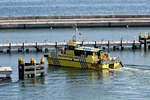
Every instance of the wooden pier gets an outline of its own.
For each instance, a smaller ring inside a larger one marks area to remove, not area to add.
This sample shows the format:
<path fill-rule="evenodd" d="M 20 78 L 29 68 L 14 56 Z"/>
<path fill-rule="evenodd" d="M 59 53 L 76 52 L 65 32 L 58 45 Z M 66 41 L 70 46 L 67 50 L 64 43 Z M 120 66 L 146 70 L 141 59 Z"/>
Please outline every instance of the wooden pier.
<path fill-rule="evenodd" d="M 141 32 L 139 35 L 139 40 L 128 40 L 112 41 L 107 40 L 109 41 L 102 40 L 100 41 L 82 41 L 81 44 L 85 46 L 89 46 L 94 47 L 105 49 L 109 51 L 110 50 L 115 50 L 119 49 L 120 50 L 124 50 L 124 48 L 126 48 L 139 49 L 144 48 L 144 50 L 147 50 L 147 48 L 150 48 L 150 34 L 149 34 L 142 36 Z M 7 53 L 11 53 L 12 51 L 25 52 L 30 52 L 31 48 L 33 52 L 34 51 L 39 52 L 44 52 L 46 53 L 50 51 L 52 47 L 53 48 L 60 50 L 59 49 L 59 48 L 64 47 L 67 45 L 67 42 L 52 42 L 44 41 L 46 42 L 42 42 L 28 43 L 30 42 L 26 43 L 25 42 L 21 43 L 0 43 L 0 52 L 3 53 L 5 48 Z"/>
<path fill-rule="evenodd" d="M 5 44 L 0 43 L 0 52 L 2 52 L 3 54 L 4 50 L 5 49 L 7 53 L 10 53 L 15 50 L 15 51 L 22 52 L 30 52 L 31 49 L 35 50 L 37 52 L 43 52 L 41 51 L 47 52 L 51 49 L 49 48 L 56 48 L 63 47 L 67 45 L 67 42 L 51 42 L 45 41 L 47 42 L 41 42 L 37 43 L 39 42 L 31 43 L 3 43 Z M 113 48 L 113 49 L 117 48 L 121 48 L 121 50 L 122 50 L 127 47 L 130 48 L 136 49 L 137 48 L 141 48 L 141 43 L 143 42 L 134 40 L 130 40 L 126 41 L 128 40 L 112 41 L 106 41 L 102 40 L 104 41 L 82 41 L 81 43 L 85 46 L 89 46 L 98 47 L 106 49 L 108 49 L 108 50 Z"/>
<path fill-rule="evenodd" d="M 32 57 L 30 60 L 30 63 L 24 63 L 26 62 L 21 59 L 23 58 L 18 58 L 18 68 L 19 80 L 24 80 L 26 78 L 33 78 L 38 75 L 43 76 L 44 76 L 45 71 L 44 68 L 44 59 L 42 59 L 41 58 L 40 63 L 36 63 L 36 59 L 35 61 Z"/>

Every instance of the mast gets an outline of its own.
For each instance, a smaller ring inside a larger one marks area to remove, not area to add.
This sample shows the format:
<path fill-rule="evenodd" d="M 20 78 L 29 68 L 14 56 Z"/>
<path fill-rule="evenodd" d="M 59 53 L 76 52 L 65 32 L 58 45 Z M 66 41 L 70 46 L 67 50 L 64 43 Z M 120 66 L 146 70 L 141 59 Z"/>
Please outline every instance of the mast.
<path fill-rule="evenodd" d="M 78 29 L 76 24 L 74 27 L 75 30 L 73 34 L 72 41 L 75 42 L 77 41 L 77 35 Z"/>

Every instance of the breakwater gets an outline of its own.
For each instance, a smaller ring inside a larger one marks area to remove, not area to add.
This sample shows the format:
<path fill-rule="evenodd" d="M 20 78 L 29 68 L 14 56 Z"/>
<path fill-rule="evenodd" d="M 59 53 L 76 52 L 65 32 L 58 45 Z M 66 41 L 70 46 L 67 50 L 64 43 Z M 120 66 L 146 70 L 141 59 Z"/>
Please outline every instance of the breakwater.
<path fill-rule="evenodd" d="M 24 28 L 22 29 L 29 28 L 54 28 L 52 27 L 59 28 L 66 28 L 75 26 L 75 25 L 79 27 L 139 27 L 150 26 L 150 15 L 93 15 L 89 16 L 38 16 L 20 17 L 0 17 L 0 28 Z"/>

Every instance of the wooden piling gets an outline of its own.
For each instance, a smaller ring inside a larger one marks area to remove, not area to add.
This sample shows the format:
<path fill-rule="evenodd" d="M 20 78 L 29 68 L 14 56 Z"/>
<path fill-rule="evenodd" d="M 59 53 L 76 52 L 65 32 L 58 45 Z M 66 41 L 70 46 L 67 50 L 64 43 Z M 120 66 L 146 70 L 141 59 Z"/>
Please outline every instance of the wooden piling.
<path fill-rule="evenodd" d="M 40 60 L 40 64 L 44 64 L 45 60 L 43 58 L 41 59 Z M 42 72 L 41 75 L 41 77 L 44 76 L 44 72 Z M 44 68 L 40 68 L 43 69 L 44 71 Z"/>
<path fill-rule="evenodd" d="M 57 42 L 55 42 L 55 46 L 57 49 Z"/>
<path fill-rule="evenodd" d="M 9 43 L 9 46 L 7 50 L 7 53 L 11 53 L 11 43 Z"/>
<path fill-rule="evenodd" d="M 82 41 L 82 45 L 84 45 L 84 41 Z"/>
<path fill-rule="evenodd" d="M 109 51 L 110 41 L 108 39 L 108 46 L 107 44 L 108 48 L 108 52 Z"/>
<path fill-rule="evenodd" d="M 147 50 L 147 36 L 145 34 L 144 39 L 144 50 Z"/>
<path fill-rule="evenodd" d="M 23 79 L 20 77 L 22 76 L 21 73 L 22 72 L 21 65 L 22 58 L 18 58 L 18 73 L 19 79 Z"/>
<path fill-rule="evenodd" d="M 25 50 L 28 54 L 30 50 L 28 49 Z"/>
<path fill-rule="evenodd" d="M 133 40 L 132 49 L 136 49 L 135 40 Z"/>
<path fill-rule="evenodd" d="M 23 41 L 22 47 L 23 53 L 24 51 L 25 45 Z"/>
<path fill-rule="evenodd" d="M 95 42 L 94 47 L 97 48 L 97 44 L 95 40 Z"/>
<path fill-rule="evenodd" d="M 36 51 L 37 52 L 42 52 L 42 49 L 38 46 L 38 42 L 36 42 L 36 47 L 35 45 Z"/>
<path fill-rule="evenodd" d="M 116 50 L 116 46 L 113 46 L 113 50 L 115 51 Z"/>
<path fill-rule="evenodd" d="M 19 70 L 18 69 L 19 73 L 18 71 L 19 75 L 19 80 L 24 80 L 24 70 L 25 62 L 21 60 L 22 61 L 18 61 L 19 65 L 18 63 L 18 68 Z M 19 60 L 19 59 L 18 58 L 18 60 Z"/>
<path fill-rule="evenodd" d="M 9 43 L 9 50 L 11 50 L 11 43 Z"/>
<path fill-rule="evenodd" d="M 45 53 L 48 53 L 49 50 L 47 49 L 49 48 L 45 48 Z"/>
<path fill-rule="evenodd" d="M 57 42 L 55 42 L 55 46 L 56 52 L 58 51 L 57 48 L 58 50 L 57 46 Z"/>
<path fill-rule="evenodd" d="M 35 45 L 36 51 L 37 53 L 39 51 L 38 47 L 38 43 L 36 41 L 36 47 Z"/>
<path fill-rule="evenodd" d="M 120 46 L 122 51 L 124 49 L 123 45 L 122 41 L 123 42 L 122 38 L 120 41 Z"/>

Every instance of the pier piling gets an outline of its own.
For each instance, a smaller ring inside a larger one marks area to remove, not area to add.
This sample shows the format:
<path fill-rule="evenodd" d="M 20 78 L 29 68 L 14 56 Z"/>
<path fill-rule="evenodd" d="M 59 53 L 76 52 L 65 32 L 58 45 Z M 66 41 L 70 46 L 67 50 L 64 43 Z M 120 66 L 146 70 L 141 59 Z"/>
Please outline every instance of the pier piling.
<path fill-rule="evenodd" d="M 133 42 L 132 49 L 136 49 L 135 40 L 133 40 Z"/>
<path fill-rule="evenodd" d="M 121 50 L 125 50 L 124 49 L 122 41 L 122 38 L 120 41 Z"/>
<path fill-rule="evenodd" d="M 94 47 L 97 48 L 97 42 L 95 41 Z"/>
<path fill-rule="evenodd" d="M 147 50 L 147 36 L 145 34 L 144 39 L 144 50 Z"/>
<path fill-rule="evenodd" d="M 108 48 L 108 52 L 109 51 L 110 41 L 108 39 L 108 46 L 107 44 Z"/>

